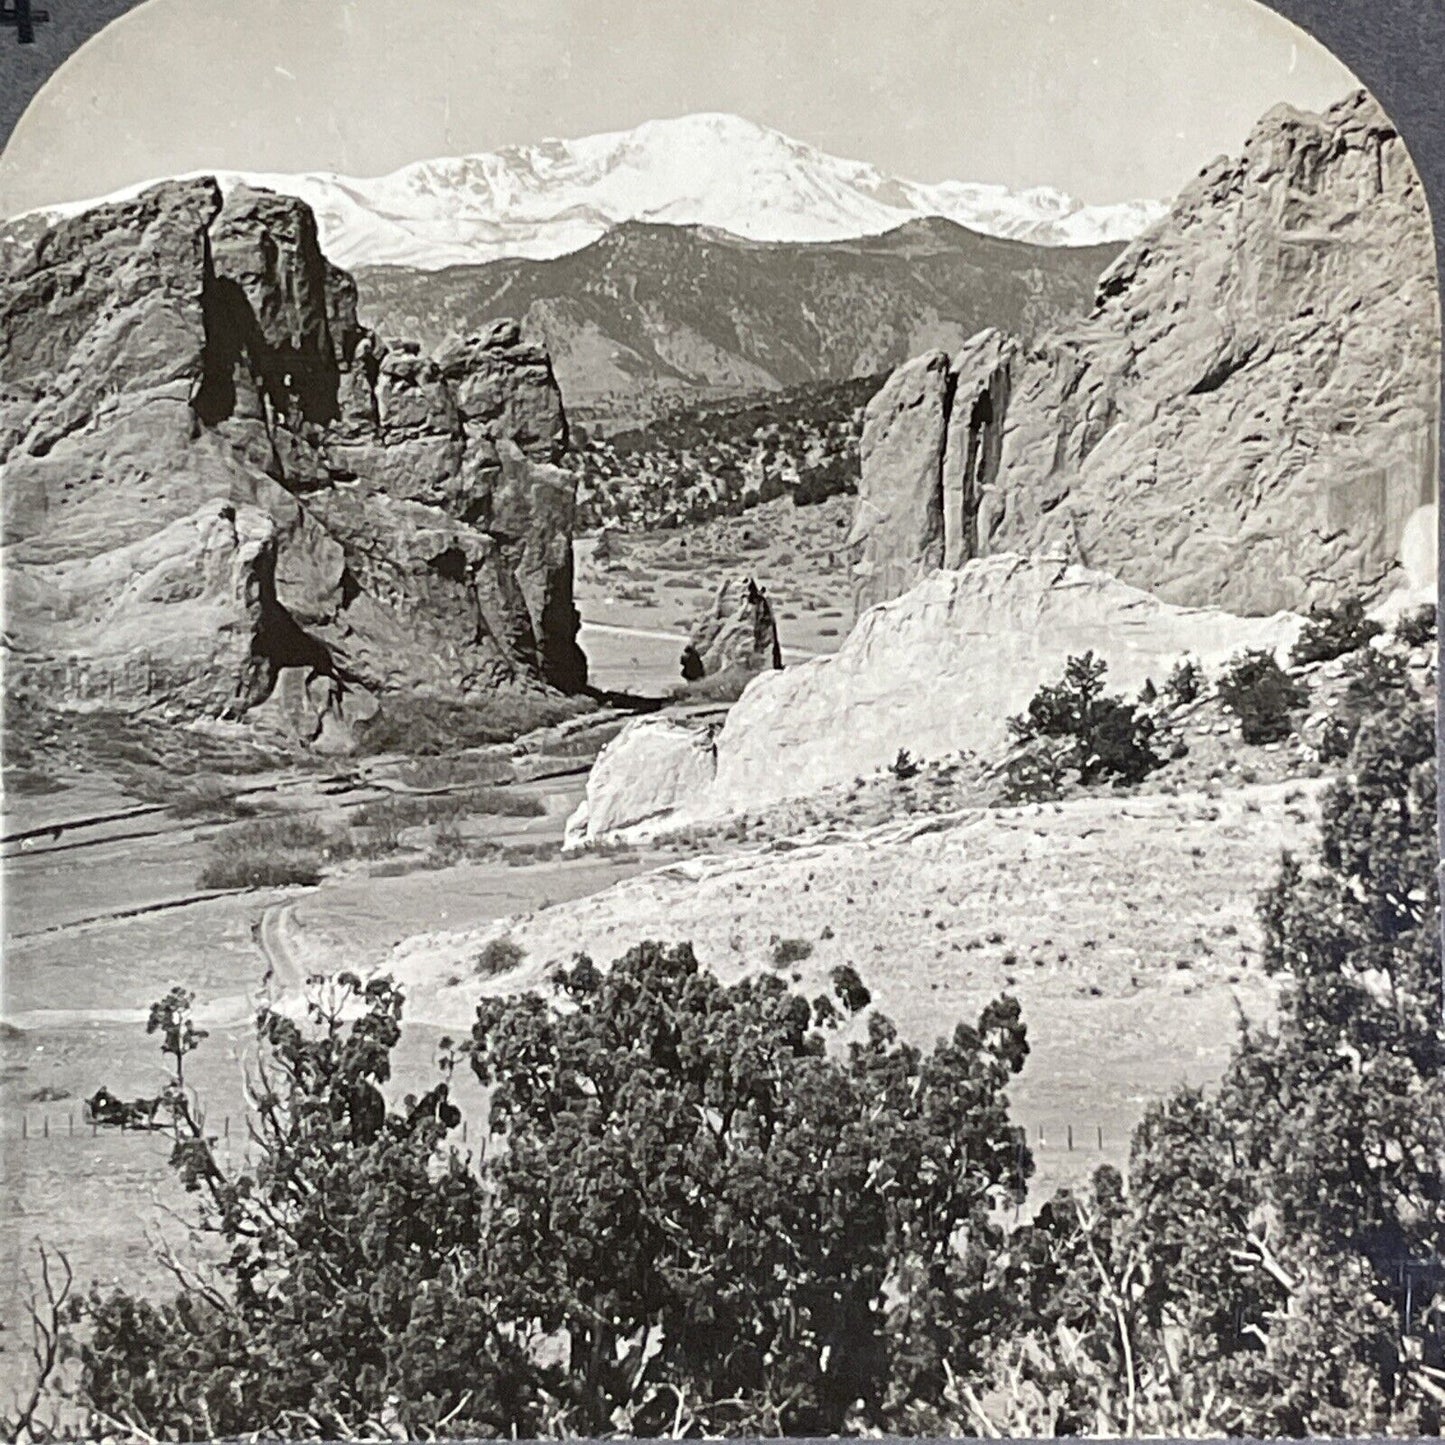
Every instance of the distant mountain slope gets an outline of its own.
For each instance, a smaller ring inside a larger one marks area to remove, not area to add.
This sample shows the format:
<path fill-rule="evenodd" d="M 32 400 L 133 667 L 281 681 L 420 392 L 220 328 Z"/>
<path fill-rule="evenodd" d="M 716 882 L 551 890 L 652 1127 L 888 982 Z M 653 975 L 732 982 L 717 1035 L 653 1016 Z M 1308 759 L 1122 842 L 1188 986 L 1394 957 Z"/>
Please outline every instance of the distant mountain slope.
<path fill-rule="evenodd" d="M 515 316 L 547 343 L 568 404 L 663 387 L 757 390 L 879 373 L 926 347 L 953 347 L 986 325 L 1028 334 L 1088 310 L 1098 278 L 1121 247 L 1048 248 L 983 236 L 948 221 L 916 221 L 881 236 L 813 244 L 764 243 L 694 227 L 627 223 L 576 253 L 550 261 L 511 260 L 431 271 L 386 266 L 358 271 L 362 313 L 381 333 L 415 336 L 434 347 L 450 333 L 470 333 L 497 316 Z"/>
<path fill-rule="evenodd" d="M 508 148 L 493 153 L 418 162 L 382 177 L 356 178 L 327 173 L 217 175 L 224 192 L 240 181 L 300 197 L 315 210 L 326 254 L 343 267 L 386 264 L 433 268 L 513 257 L 550 258 L 578 250 L 621 222 L 632 220 L 714 227 L 759 241 L 821 241 L 883 233 L 916 218 L 943 216 L 990 235 L 1027 239 L 1038 244 L 1072 246 L 1130 239 L 1163 212 L 1153 200 L 1089 207 L 1050 187 L 1013 191 L 1003 186 L 954 181 L 925 184 L 885 175 L 866 163 L 841 159 L 733 114 L 699 114 L 645 122 L 634 129 Z M 87 201 L 59 208 L 66 215 L 96 203 Z"/>
<path fill-rule="evenodd" d="M 787 495 L 800 506 L 858 490 L 860 437 L 864 410 L 885 377 L 871 376 L 843 381 L 817 382 L 783 391 L 719 401 L 700 400 L 642 426 L 599 436 L 592 428 L 574 427 L 571 447 L 561 463 L 578 477 L 576 524 L 581 531 L 610 525 L 625 530 L 652 532 L 720 516 L 737 516 L 753 506 Z"/>

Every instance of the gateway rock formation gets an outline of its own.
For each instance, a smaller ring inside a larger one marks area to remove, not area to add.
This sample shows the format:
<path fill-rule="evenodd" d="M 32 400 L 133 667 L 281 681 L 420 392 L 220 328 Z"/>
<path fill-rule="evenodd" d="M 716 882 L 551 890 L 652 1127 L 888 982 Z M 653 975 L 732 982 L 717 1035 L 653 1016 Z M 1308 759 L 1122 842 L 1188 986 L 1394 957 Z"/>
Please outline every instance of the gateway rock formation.
<path fill-rule="evenodd" d="M 1361 91 L 1318 117 L 1280 106 L 1261 120 L 1239 157 L 1215 160 L 1182 193 L 1167 216 L 1132 244 L 1101 278 L 1089 318 L 1055 328 L 1036 344 L 987 330 L 950 355 L 933 350 L 901 366 L 870 405 L 862 447 L 862 483 L 853 531 L 856 611 L 897 596 L 930 571 L 1002 552 L 1054 552 L 1147 589 L 1169 602 L 1259 615 L 1363 591 L 1374 595 L 1403 580 L 1399 562 L 1416 532 L 1434 542 L 1426 510 L 1435 504 L 1439 325 L 1432 234 L 1423 191 L 1401 138 L 1371 98 Z"/>
<path fill-rule="evenodd" d="M 716 764 L 713 729 L 662 716 L 641 718 L 630 723 L 601 750 L 589 773 L 586 796 L 567 823 L 564 847 L 573 849 L 645 823 L 667 824 L 677 809 L 704 796 L 714 777 Z"/>
<path fill-rule="evenodd" d="M 933 759 L 964 751 L 990 756 L 1005 746 L 1007 717 L 1023 710 L 1040 685 L 1057 679 L 1069 655 L 1091 650 L 1108 664 L 1109 690 L 1133 694 L 1150 678 L 1159 684 L 1184 655 L 1216 673 L 1240 649 L 1262 647 L 1285 661 L 1304 620 L 1294 613 L 1243 619 L 1217 609 L 1176 607 L 1100 572 L 1053 559 L 1005 554 L 967 562 L 959 571 L 938 570 L 901 597 L 867 612 L 835 655 L 760 675 L 745 690 L 716 737 L 671 720 L 645 719 L 630 724 L 604 751 L 589 777 L 586 800 L 568 827 L 572 846 L 609 835 L 638 836 L 815 792 L 882 769 L 905 747 L 918 758 Z"/>
<path fill-rule="evenodd" d="M 0 423 L 11 684 L 82 699 L 168 707 L 186 716 L 241 716 L 270 700 L 298 736 L 342 744 L 387 691 L 402 687 L 460 700 L 509 684 L 577 689 L 586 681 L 572 591 L 573 481 L 555 464 L 566 444 L 566 421 L 547 354 L 504 321 L 426 357 L 411 343 L 386 344 L 358 323 L 354 281 L 322 256 L 311 211 L 297 200 L 238 186 L 224 200 L 212 179 L 164 183 L 131 200 L 87 211 L 14 248 L 0 290 Z"/>

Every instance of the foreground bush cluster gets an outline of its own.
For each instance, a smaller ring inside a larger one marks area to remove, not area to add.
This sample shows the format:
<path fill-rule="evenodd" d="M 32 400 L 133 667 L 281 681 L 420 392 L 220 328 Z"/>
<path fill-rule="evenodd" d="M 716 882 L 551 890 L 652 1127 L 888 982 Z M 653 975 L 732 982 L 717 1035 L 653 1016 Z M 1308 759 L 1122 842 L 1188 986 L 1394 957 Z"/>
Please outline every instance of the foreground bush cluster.
<path fill-rule="evenodd" d="M 168 1299 L 94 1290 L 66 1322 L 89 1429 L 176 1439 L 273 1431 L 292 1436 L 612 1434 L 1343 1434 L 1438 1431 L 1445 1402 L 1445 1184 L 1439 1149 L 1442 1062 L 1433 714 L 1402 691 L 1359 725 L 1343 775 L 1326 797 L 1320 843 L 1308 858 L 1285 858 L 1260 900 L 1266 965 L 1286 980 L 1276 1025 L 1245 1024 L 1220 1087 L 1180 1090 L 1146 1110 L 1125 1177 L 1105 1167 L 1086 1188 L 1019 1214 L 1033 1162 L 1008 1113 L 1008 1090 L 1029 1052 L 1018 1003 L 1001 997 L 926 1050 L 901 1040 L 849 967 L 811 999 L 766 965 L 732 986 L 700 967 L 689 948 L 642 943 L 603 971 L 583 956 L 553 973 L 554 992 L 482 1000 L 469 1039 L 443 1043 L 441 1073 L 430 1093 L 388 1105 L 385 1095 L 404 999 L 389 980 L 315 982 L 305 1020 L 262 1011 L 257 1167 L 228 1174 L 179 1086 L 174 1162 L 223 1248 L 213 1273 L 176 1263 L 177 1291 Z M 463 1149 L 451 1083 L 468 1066 L 490 1093 L 485 1151 Z M 188 995 L 173 993 L 154 1016 L 177 1069 L 201 1038 L 187 1023 Z"/>
<path fill-rule="evenodd" d="M 1008 728 L 1015 745 L 1004 766 L 1002 801 L 1014 803 L 1056 800 L 1069 781 L 1133 786 L 1170 759 L 1161 748 L 1159 718 L 1211 696 L 1231 715 L 1245 744 L 1267 746 L 1295 735 L 1312 696 L 1301 671 L 1316 663 L 1342 660 L 1343 691 L 1310 743 L 1320 760 L 1334 762 L 1347 756 L 1363 720 L 1377 710 L 1414 696 L 1405 656 L 1399 650 L 1425 647 L 1435 638 L 1435 607 L 1426 606 L 1402 615 L 1393 631 L 1393 647 L 1372 645 L 1385 629 L 1365 615 L 1362 601 L 1353 597 L 1336 606 L 1315 608 L 1291 651 L 1289 671 L 1269 651 L 1248 648 L 1232 657 L 1212 684 L 1193 659 L 1181 659 L 1166 677 L 1162 692 L 1149 681 L 1134 702 L 1105 690 L 1107 664 L 1090 652 L 1068 658 L 1059 681 L 1039 687 L 1024 713 L 1009 719 Z M 1182 755 L 1183 741 L 1176 738 L 1174 756 Z"/>

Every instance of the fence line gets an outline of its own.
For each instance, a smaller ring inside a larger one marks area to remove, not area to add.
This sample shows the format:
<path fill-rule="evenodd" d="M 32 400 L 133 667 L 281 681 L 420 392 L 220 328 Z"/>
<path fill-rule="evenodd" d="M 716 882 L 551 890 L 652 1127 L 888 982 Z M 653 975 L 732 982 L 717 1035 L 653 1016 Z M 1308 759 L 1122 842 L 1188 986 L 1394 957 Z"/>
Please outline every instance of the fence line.
<path fill-rule="evenodd" d="M 55 1143 L 64 1140 L 98 1138 L 103 1130 L 106 1136 L 125 1134 L 164 1134 L 170 1132 L 170 1124 L 155 1123 L 149 1126 L 100 1125 L 96 1120 L 77 1119 L 75 1111 L 69 1111 L 63 1116 L 44 1113 L 35 1116 L 26 1111 L 20 1115 L 18 1135 L 10 1122 L 0 1129 L 0 1140 L 18 1140 L 33 1143 Z M 1104 1152 L 1106 1131 L 1101 1123 L 1088 1126 L 1068 1123 L 1061 1126 L 1061 1135 L 1049 1136 L 1042 1122 L 1031 1126 L 1014 1126 L 1019 1137 L 1033 1152 Z M 231 1138 L 231 1116 L 223 1115 L 219 1129 L 210 1138 L 227 1145 Z M 464 1119 L 460 1125 L 459 1143 L 468 1142 L 468 1122 Z"/>

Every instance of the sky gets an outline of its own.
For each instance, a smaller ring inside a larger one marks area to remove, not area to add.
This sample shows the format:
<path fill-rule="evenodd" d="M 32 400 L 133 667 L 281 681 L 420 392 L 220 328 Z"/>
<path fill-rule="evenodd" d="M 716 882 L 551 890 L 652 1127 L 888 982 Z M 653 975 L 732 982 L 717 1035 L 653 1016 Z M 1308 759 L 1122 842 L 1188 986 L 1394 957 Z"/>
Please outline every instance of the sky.
<path fill-rule="evenodd" d="M 81 47 L 34 99 L 0 157 L 0 214 L 104 194 L 136 181 L 205 168 L 381 174 L 412 161 L 631 127 L 647 119 L 716 110 L 735 112 L 829 151 L 906 178 L 1056 186 L 1088 203 L 1170 197 L 1212 157 L 1238 148 L 1256 119 L 1277 102 L 1321 109 L 1354 87 L 1351 73 L 1301 31 L 1251 0 L 675 0 L 150 0 Z"/>

